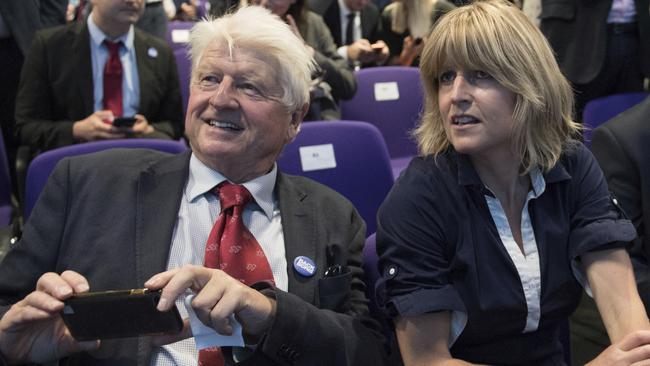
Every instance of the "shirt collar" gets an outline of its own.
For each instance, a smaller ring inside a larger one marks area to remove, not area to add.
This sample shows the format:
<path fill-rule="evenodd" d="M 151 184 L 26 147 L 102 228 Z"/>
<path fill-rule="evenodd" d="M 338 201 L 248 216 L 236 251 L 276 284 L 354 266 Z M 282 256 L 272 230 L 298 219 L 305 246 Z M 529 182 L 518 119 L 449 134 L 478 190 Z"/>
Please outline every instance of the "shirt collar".
<path fill-rule="evenodd" d="M 529 174 L 532 185 L 532 198 L 536 198 L 540 196 L 545 190 L 546 186 L 546 182 L 538 167 L 534 167 Z"/>
<path fill-rule="evenodd" d="M 220 183 L 227 180 L 222 174 L 206 165 L 202 162 L 192 153 L 190 160 L 189 167 L 189 178 L 185 190 L 185 194 L 189 202 L 194 201 L 211 190 Z M 246 182 L 242 184 L 251 194 L 258 206 L 262 209 L 269 220 L 272 219 L 275 201 L 273 195 L 277 174 L 277 166 L 275 163 L 273 168 L 269 173 Z"/>
<path fill-rule="evenodd" d="M 341 18 L 343 18 L 343 19 L 347 18 L 348 14 L 352 13 L 352 12 L 348 7 L 344 0 L 338 0 L 339 7 L 341 14 Z"/>
<path fill-rule="evenodd" d="M 104 40 L 106 39 L 114 42 L 121 41 L 126 49 L 131 52 L 134 42 L 134 27 L 132 24 L 129 28 L 128 32 L 114 39 L 109 38 L 93 21 L 92 12 L 87 18 L 87 23 L 90 36 L 92 41 L 97 47 L 101 46 Z"/>

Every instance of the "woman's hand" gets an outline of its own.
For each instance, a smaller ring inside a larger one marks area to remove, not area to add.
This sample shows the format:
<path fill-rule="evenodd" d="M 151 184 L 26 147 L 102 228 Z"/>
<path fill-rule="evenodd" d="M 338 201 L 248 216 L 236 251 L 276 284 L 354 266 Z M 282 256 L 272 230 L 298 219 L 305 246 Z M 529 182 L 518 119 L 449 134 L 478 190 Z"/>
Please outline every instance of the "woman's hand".
<path fill-rule="evenodd" d="M 629 334 L 619 342 L 613 344 L 604 351 L 594 360 L 587 364 L 587 366 L 613 366 L 642 365 L 650 365 L 650 330 L 640 330 Z"/>
<path fill-rule="evenodd" d="M 421 38 L 417 38 L 415 39 L 410 35 L 404 38 L 402 51 L 399 57 L 400 64 L 403 66 L 411 66 L 415 60 L 421 53 L 424 47 L 424 40 Z"/>

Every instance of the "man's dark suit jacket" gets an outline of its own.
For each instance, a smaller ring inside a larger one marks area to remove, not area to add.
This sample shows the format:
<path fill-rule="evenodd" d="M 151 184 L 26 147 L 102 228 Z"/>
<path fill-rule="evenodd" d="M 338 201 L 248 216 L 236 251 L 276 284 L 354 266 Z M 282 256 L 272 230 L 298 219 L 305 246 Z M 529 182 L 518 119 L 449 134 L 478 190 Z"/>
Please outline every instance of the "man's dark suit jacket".
<path fill-rule="evenodd" d="M 2 14 L 3 19 L 23 54 L 26 54 L 37 30 L 65 23 L 65 17 L 68 1 L 64 0 L 2 0 L 0 3 L 0 14 Z"/>
<path fill-rule="evenodd" d="M 93 113 L 94 99 L 89 33 L 86 22 L 79 22 L 42 31 L 37 34 L 23 66 L 20 85 L 16 103 L 16 133 L 21 144 L 31 146 L 36 150 L 47 150 L 76 143 L 72 135 L 72 126 L 75 121 L 82 120 Z M 135 28 L 134 46 L 136 53 L 140 90 L 140 102 L 139 113 L 145 116 L 156 131 L 147 137 L 179 139 L 183 132 L 181 96 L 175 60 L 171 49 L 162 41 Z"/>
<path fill-rule="evenodd" d="M 49 271 L 60 272 L 69 269 L 79 272 L 88 279 L 92 290 L 140 288 L 149 277 L 166 269 L 174 227 L 189 168 L 189 153 L 174 156 L 147 150 L 118 150 L 65 159 L 59 164 L 50 178 L 25 228 L 21 242 L 8 253 L 0 268 L 0 305 L 15 303 L 33 290 L 40 275 Z M 334 191 L 306 178 L 290 176 L 279 173 L 275 190 L 280 207 L 288 267 L 289 292 L 276 290 L 277 314 L 269 332 L 261 341 L 252 357 L 240 365 L 329 365 L 372 366 L 385 364 L 381 336 L 375 331 L 376 323 L 369 318 L 362 277 L 361 252 L 365 237 L 365 225 L 351 203 Z M 104 341 L 98 351 L 74 355 L 67 360 L 74 365 L 149 365 L 152 347 L 147 337 Z M 328 266 L 326 252 L 327 246 L 337 246 L 348 258 L 342 262 L 350 269 L 349 275 L 323 279 L 323 274 Z M 303 255 L 316 261 L 317 273 L 312 277 L 301 277 L 291 266 L 295 257 Z M 334 311 L 319 309 L 327 307 Z"/>
<path fill-rule="evenodd" d="M 596 129 L 593 134 L 591 148 L 605 174 L 610 189 L 617 198 L 629 218 L 637 228 L 638 237 L 630 250 L 635 267 L 640 293 L 647 309 L 650 309 L 650 277 L 648 272 L 647 261 L 650 257 L 650 96 L 642 102 L 619 115 Z"/>
<path fill-rule="evenodd" d="M 607 37 L 607 18 L 612 5 L 612 0 L 542 0 L 541 29 L 549 41 L 555 53 L 559 64 L 566 77 L 572 82 L 578 84 L 585 84 L 593 80 L 601 70 L 605 57 Z M 650 76 L 650 21 L 649 0 L 634 0 L 636 5 L 640 44 L 641 68 L 646 77 Z"/>
<path fill-rule="evenodd" d="M 337 46 L 340 47 L 344 45 L 343 38 L 341 31 L 340 9 L 338 0 L 309 0 L 309 9 L 322 16 L 332 35 Z M 379 38 L 381 23 L 380 13 L 375 4 L 369 3 L 360 11 L 361 29 L 362 38 L 368 39 L 372 43 L 376 42 Z"/>

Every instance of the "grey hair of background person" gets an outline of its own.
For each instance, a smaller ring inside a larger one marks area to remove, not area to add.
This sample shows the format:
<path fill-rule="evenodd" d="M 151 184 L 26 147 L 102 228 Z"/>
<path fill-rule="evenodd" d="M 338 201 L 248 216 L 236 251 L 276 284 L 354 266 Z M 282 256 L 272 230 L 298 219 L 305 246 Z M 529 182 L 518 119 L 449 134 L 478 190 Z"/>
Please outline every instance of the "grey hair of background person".
<path fill-rule="evenodd" d="M 280 101 L 290 112 L 300 110 L 304 105 L 309 103 L 309 91 L 312 73 L 315 69 L 316 65 L 302 39 L 295 35 L 287 24 L 278 17 L 263 7 L 253 6 L 245 6 L 233 13 L 225 15 L 219 18 L 207 18 L 197 23 L 191 30 L 189 46 L 192 65 L 192 84 L 196 81 L 195 71 L 206 48 L 215 42 L 226 47 L 232 56 L 234 50 L 253 50 L 261 53 L 275 61 L 279 68 L 276 77 L 283 89 L 283 95 Z"/>

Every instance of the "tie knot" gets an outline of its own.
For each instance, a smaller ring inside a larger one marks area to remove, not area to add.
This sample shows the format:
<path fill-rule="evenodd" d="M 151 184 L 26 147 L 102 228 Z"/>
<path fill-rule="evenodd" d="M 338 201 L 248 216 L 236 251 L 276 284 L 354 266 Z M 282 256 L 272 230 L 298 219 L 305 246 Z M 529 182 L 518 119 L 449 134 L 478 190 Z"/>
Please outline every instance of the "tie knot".
<path fill-rule="evenodd" d="M 216 186 L 215 189 L 218 193 L 222 211 L 224 211 L 230 208 L 235 206 L 239 206 L 243 207 L 253 199 L 249 191 L 242 185 L 237 185 L 226 181 Z"/>
<path fill-rule="evenodd" d="M 108 40 L 104 40 L 103 43 L 105 44 L 109 51 L 110 55 L 118 55 L 119 53 L 120 48 L 122 44 L 122 41 L 114 42 Z"/>
<path fill-rule="evenodd" d="M 356 13 L 355 12 L 351 12 L 347 15 L 348 21 L 353 21 L 356 15 Z"/>

